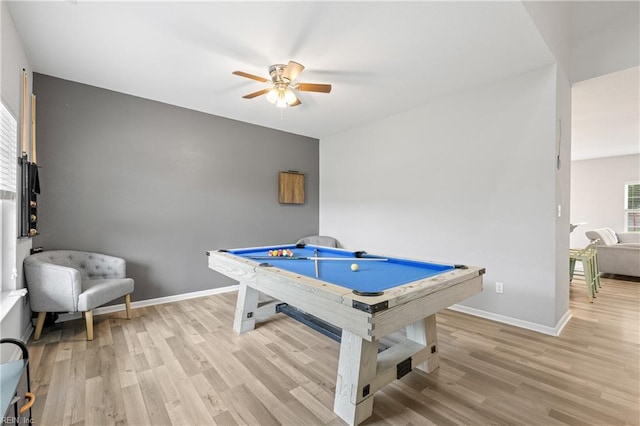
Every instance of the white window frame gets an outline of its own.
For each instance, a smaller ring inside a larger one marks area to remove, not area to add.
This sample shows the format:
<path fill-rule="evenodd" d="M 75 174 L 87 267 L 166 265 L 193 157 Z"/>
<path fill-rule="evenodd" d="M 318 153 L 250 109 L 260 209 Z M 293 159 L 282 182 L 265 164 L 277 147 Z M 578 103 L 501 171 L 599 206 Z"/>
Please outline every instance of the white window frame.
<path fill-rule="evenodd" d="M 17 234 L 17 194 L 18 184 L 17 180 L 18 144 L 18 126 L 16 115 L 11 112 L 6 102 L 0 99 L 0 151 L 0 159 L 2 166 L 0 181 L 0 275 L 2 282 L 1 288 L 3 292 L 16 290 L 16 256 Z"/>
<path fill-rule="evenodd" d="M 7 107 L 4 102 L 0 101 L 0 199 L 16 199 L 17 185 L 17 138 L 18 134 L 17 121 L 15 117 Z"/>
<path fill-rule="evenodd" d="M 626 182 L 624 188 L 624 228 L 625 232 L 640 232 L 640 223 L 636 224 L 635 229 L 632 229 L 632 224 L 629 223 L 629 219 L 630 213 L 634 213 L 640 217 L 640 208 L 636 209 L 629 209 L 629 199 L 628 195 L 630 186 L 640 186 L 640 181 L 635 181 L 633 182 Z"/>

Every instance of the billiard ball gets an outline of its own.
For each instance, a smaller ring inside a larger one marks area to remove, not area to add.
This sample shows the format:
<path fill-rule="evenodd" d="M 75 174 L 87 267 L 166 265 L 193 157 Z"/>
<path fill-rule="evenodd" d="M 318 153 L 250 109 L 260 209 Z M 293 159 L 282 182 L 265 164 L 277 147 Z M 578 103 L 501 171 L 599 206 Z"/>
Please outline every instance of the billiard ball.
<path fill-rule="evenodd" d="M 351 270 L 355 272 L 355 270 L 356 272 L 359 268 L 358 264 L 354 263 L 351 266 Z"/>

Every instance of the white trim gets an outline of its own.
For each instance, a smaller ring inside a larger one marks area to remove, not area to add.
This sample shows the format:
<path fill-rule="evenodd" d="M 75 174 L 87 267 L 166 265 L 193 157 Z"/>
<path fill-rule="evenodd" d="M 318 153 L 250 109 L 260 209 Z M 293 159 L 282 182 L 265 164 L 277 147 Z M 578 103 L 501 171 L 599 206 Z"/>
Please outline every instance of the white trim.
<path fill-rule="evenodd" d="M 0 293 L 0 325 L 7 316 L 19 302 L 24 302 L 26 294 L 26 289 L 24 292 L 20 291 L 4 291 Z M 28 341 L 33 331 L 33 327 L 31 321 L 27 321 L 27 322 L 21 336 L 17 338 L 26 344 Z M 6 362 L 16 361 L 22 357 L 22 353 L 20 349 L 14 346 L 11 350 L 7 356 Z M 6 337 L 15 337 L 13 334 Z"/>
<path fill-rule="evenodd" d="M 26 293 L 10 291 L 2 291 L 0 294 L 0 322 L 4 319 L 18 302 L 19 301 L 23 301 Z"/>
<path fill-rule="evenodd" d="M 35 328 L 34 327 L 31 321 L 28 321 L 28 322 L 23 333 L 21 338 L 23 342 L 27 343 Z"/>
<path fill-rule="evenodd" d="M 557 323 L 555 327 L 551 327 L 514 318 L 478 309 L 457 304 L 447 308 L 455 311 L 460 312 L 514 326 L 557 337 L 561 332 L 572 316 L 571 312 L 568 310 Z"/>
<path fill-rule="evenodd" d="M 628 195 L 629 191 L 629 187 L 632 186 L 640 185 L 640 181 L 631 181 L 625 182 L 624 189 L 624 232 L 638 232 L 636 231 L 629 231 L 629 213 L 636 213 L 640 212 L 640 209 L 629 209 L 629 199 Z"/>
<path fill-rule="evenodd" d="M 22 352 L 19 347 L 13 345 L 13 346 L 5 362 L 11 362 L 16 361 L 22 358 Z M 34 329 L 31 323 L 32 322 L 28 322 L 26 327 L 22 335 L 19 339 L 26 344 L 29 342 L 29 339 Z"/>
<path fill-rule="evenodd" d="M 565 326 L 572 317 L 570 311 L 567 311 L 554 327 L 550 327 L 489 312 L 457 304 L 447 308 L 452 310 L 495 321 L 553 336 L 559 336 Z M 164 297 L 132 302 L 132 308 L 137 308 L 157 305 L 230 292 L 237 291 L 239 287 L 238 285 L 232 285 L 230 286 Z M 113 305 L 101 307 L 94 310 L 94 316 L 109 313 L 123 311 L 125 308 L 124 304 Z M 68 313 L 64 314 L 60 314 L 57 322 L 61 322 L 81 318 L 81 313 Z"/>
<path fill-rule="evenodd" d="M 137 308 L 151 306 L 191 299 L 230 292 L 238 290 L 239 285 L 231 285 L 231 286 L 175 295 L 132 302 L 130 307 Z M 115 312 L 124 311 L 126 306 L 123 304 L 105 306 L 94 309 L 93 316 Z M 59 315 L 57 322 L 61 322 L 81 318 L 81 313 L 65 313 Z"/>
<path fill-rule="evenodd" d="M 8 108 L 4 102 L 0 101 L 0 165 L 2 171 L 0 174 L 0 189 L 3 193 L 10 194 L 16 194 L 18 188 L 17 183 L 17 168 L 18 146 L 18 124 L 17 119 Z"/>

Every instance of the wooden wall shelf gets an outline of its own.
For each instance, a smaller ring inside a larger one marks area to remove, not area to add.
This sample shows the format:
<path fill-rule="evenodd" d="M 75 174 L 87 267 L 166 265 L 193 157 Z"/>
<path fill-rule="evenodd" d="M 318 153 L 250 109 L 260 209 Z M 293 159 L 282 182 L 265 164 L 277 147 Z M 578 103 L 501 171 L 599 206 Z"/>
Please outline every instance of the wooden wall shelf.
<path fill-rule="evenodd" d="M 305 177 L 304 174 L 296 171 L 283 171 L 279 173 L 279 203 L 284 204 L 304 204 L 305 198 L 304 181 Z"/>

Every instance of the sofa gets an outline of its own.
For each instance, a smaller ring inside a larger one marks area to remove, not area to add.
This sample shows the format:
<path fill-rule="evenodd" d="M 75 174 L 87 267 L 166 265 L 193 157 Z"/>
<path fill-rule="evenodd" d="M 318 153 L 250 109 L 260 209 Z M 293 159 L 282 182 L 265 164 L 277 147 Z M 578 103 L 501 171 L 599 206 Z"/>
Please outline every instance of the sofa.
<path fill-rule="evenodd" d="M 636 277 L 640 277 L 640 233 L 617 233 L 610 228 L 605 227 L 588 231 L 586 233 L 587 238 L 596 245 L 597 262 L 600 273 L 604 273 Z"/>

